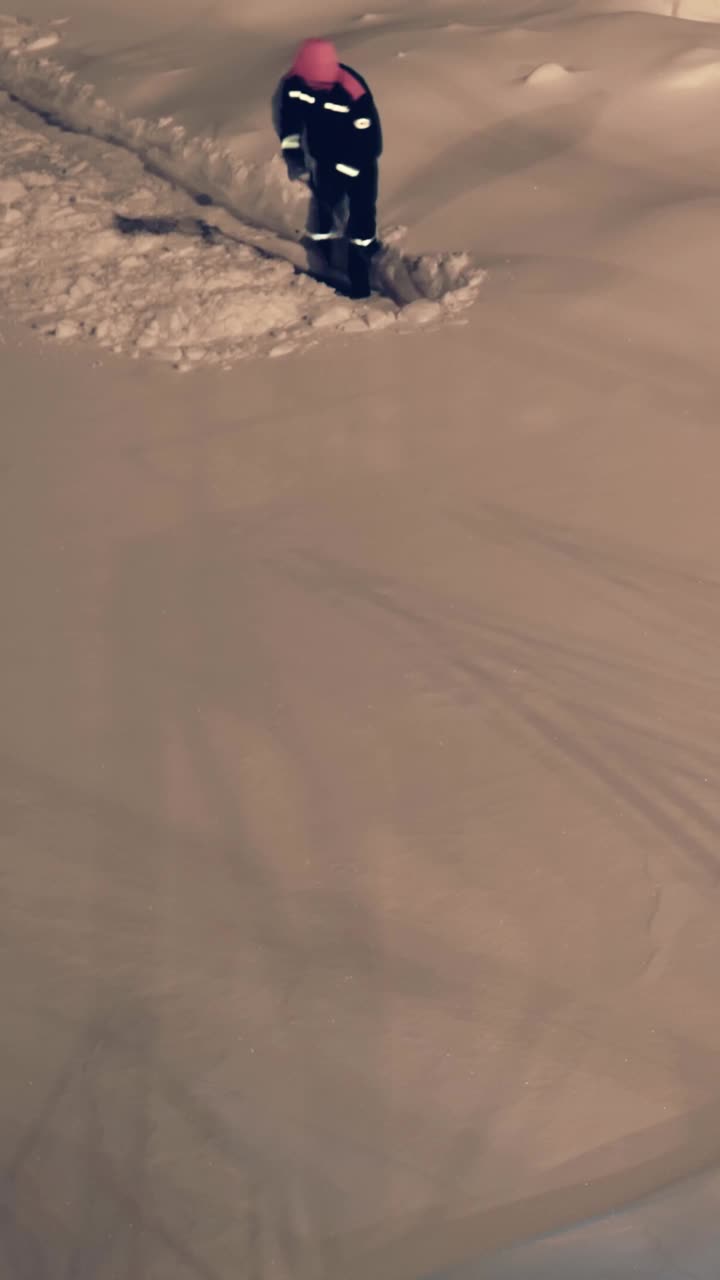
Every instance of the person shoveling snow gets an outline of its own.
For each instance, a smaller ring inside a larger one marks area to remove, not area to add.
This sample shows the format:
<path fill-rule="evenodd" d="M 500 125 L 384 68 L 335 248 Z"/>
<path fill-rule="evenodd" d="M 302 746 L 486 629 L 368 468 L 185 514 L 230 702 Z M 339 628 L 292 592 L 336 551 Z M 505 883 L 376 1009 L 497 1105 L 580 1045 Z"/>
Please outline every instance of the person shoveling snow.
<path fill-rule="evenodd" d="M 334 45 L 325 39 L 308 39 L 301 45 L 289 72 L 284 76 L 275 94 L 275 125 L 290 179 L 308 181 L 312 194 L 306 233 L 313 250 L 320 250 L 329 265 L 331 242 L 345 238 L 348 246 L 348 272 L 355 297 L 369 293 L 368 270 L 370 257 L 377 250 L 376 209 L 378 189 L 378 163 L 382 150 L 382 132 L 378 113 L 368 83 L 353 69 L 340 62 Z"/>

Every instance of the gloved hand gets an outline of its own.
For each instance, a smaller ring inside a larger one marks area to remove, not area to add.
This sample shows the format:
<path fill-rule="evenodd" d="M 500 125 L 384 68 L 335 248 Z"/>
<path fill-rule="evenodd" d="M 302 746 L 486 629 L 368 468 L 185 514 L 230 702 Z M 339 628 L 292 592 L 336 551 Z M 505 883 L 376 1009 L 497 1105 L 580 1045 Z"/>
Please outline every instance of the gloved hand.
<path fill-rule="evenodd" d="M 302 181 L 308 183 L 310 176 L 306 164 L 305 159 L 302 153 L 294 154 L 285 152 L 285 159 L 288 176 L 291 181 Z"/>

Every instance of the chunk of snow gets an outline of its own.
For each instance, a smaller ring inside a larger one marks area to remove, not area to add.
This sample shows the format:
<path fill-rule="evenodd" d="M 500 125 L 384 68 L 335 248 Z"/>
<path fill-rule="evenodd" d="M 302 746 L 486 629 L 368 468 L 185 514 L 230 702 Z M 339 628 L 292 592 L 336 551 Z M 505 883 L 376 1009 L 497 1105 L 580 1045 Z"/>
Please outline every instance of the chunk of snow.
<path fill-rule="evenodd" d="M 424 299 L 420 299 L 404 307 L 402 315 L 403 321 L 415 325 L 423 325 L 438 319 L 442 314 L 442 309 L 439 303 Z"/>
<path fill-rule="evenodd" d="M 76 338 L 79 334 L 80 330 L 78 324 L 68 319 L 63 319 L 55 326 L 54 335 L 59 341 L 67 341 Z"/>
<path fill-rule="evenodd" d="M 22 182 L 16 179 L 0 179 L 0 205 L 10 205 L 22 199 L 26 196 L 26 189 Z"/>
<path fill-rule="evenodd" d="M 54 185 L 56 180 L 51 174 L 47 173 L 29 170 L 23 173 L 23 177 L 26 187 L 31 188 L 49 187 Z"/>
<path fill-rule="evenodd" d="M 558 84 L 567 80 L 571 74 L 565 67 L 556 63 L 545 63 L 534 69 L 525 79 L 525 83 L 532 87 L 539 87 Z"/>
<path fill-rule="evenodd" d="M 296 344 L 286 341 L 276 345 L 269 351 L 269 355 L 271 358 L 275 358 L 291 354 L 297 349 Z"/>
<path fill-rule="evenodd" d="M 349 304 L 342 302 L 330 303 L 326 308 L 318 313 L 313 322 L 314 327 L 322 329 L 341 325 L 350 318 L 352 312 Z"/>
<path fill-rule="evenodd" d="M 60 39 L 59 33 L 55 32 L 51 32 L 47 34 L 39 37 L 26 45 L 27 51 L 34 52 L 42 50 L 53 46 L 59 43 Z"/>
<path fill-rule="evenodd" d="M 396 323 L 397 317 L 395 311 L 379 310 L 369 308 L 365 319 L 367 326 L 370 330 L 377 331 L 391 327 Z"/>

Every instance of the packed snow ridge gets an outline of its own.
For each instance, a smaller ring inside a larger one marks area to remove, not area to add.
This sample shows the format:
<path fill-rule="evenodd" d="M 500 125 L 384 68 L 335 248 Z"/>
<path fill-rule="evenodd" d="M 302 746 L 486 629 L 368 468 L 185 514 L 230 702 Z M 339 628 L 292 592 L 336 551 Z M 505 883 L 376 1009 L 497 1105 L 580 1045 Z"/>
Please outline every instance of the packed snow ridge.
<path fill-rule="evenodd" d="M 305 260 L 301 246 L 288 238 L 298 199 L 279 162 L 250 169 L 208 139 L 188 139 L 183 129 L 169 121 L 128 120 L 97 97 L 93 89 L 43 55 L 59 37 L 16 19 L 0 16 L 0 218 L 3 230 L 0 252 L 0 286 L 5 302 L 45 335 L 64 340 L 90 339 L 115 352 L 156 356 L 183 371 L 205 363 L 227 366 L 248 355 L 285 355 L 328 336 L 441 322 L 473 302 L 484 276 L 465 253 L 406 255 L 393 245 L 377 259 L 376 278 L 381 295 L 357 303 L 343 299 L 302 271 Z M 221 208 L 201 209 L 191 193 L 201 191 Z"/>

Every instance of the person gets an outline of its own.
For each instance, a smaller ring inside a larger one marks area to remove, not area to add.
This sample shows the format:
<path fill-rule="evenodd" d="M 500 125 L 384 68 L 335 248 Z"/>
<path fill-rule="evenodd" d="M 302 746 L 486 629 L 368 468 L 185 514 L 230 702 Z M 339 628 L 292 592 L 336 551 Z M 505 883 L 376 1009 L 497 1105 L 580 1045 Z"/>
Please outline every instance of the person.
<path fill-rule="evenodd" d="M 352 68 L 340 62 L 334 45 L 326 39 L 304 40 L 288 73 L 282 78 L 275 97 L 275 125 L 289 177 L 306 181 L 312 193 L 306 236 L 316 244 L 346 236 L 353 249 L 367 259 L 378 249 L 376 210 L 378 191 L 378 164 L 383 144 L 379 115 L 367 82 Z"/>

